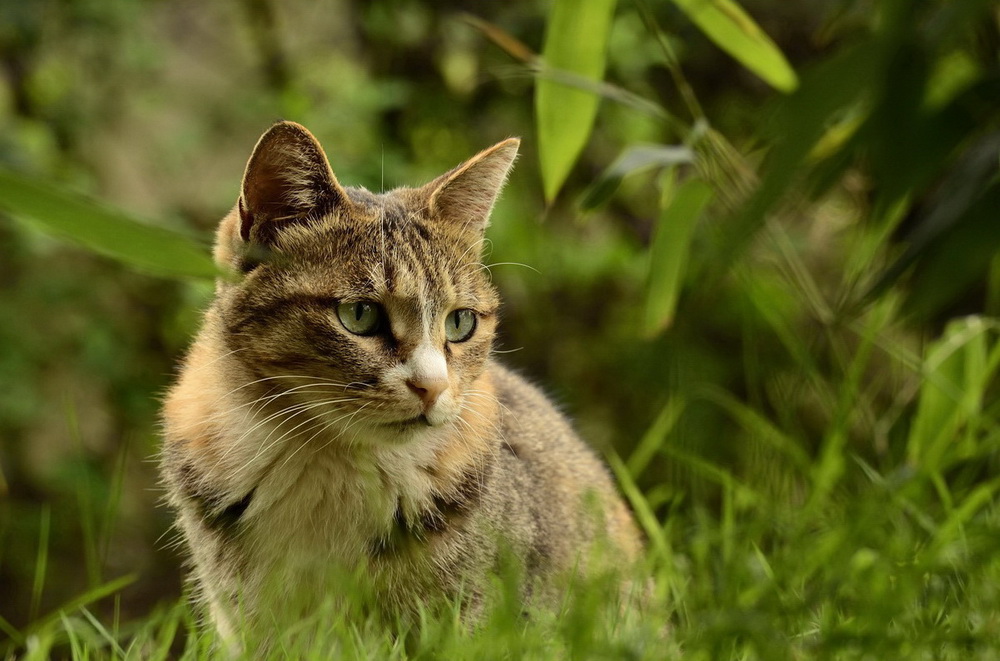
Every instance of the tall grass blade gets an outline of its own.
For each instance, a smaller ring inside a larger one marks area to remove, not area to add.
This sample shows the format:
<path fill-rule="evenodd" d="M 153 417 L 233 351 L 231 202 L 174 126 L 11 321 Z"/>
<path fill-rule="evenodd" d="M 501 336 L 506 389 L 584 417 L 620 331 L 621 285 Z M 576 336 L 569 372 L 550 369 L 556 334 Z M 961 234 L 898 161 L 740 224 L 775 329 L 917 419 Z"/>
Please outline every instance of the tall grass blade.
<path fill-rule="evenodd" d="M 95 522 L 92 499 L 92 494 L 95 487 L 90 481 L 88 471 L 82 471 L 77 486 L 77 499 L 80 509 L 80 521 L 84 559 L 88 580 L 88 586 L 94 586 L 100 584 L 100 556 L 96 539 Z M 85 451 L 76 408 L 71 399 L 67 398 L 65 412 L 69 434 L 79 455 L 84 456 Z"/>
<path fill-rule="evenodd" d="M 84 606 L 102 599 L 119 591 L 134 582 L 138 576 L 131 574 L 120 577 L 88 591 L 72 599 L 48 614 L 32 621 L 23 634 L 26 639 L 36 632 L 44 630 L 54 622 L 59 621 L 64 613 L 71 613 Z"/>
<path fill-rule="evenodd" d="M 907 458 L 911 465 L 932 473 L 945 469 L 952 458 L 964 448 L 966 454 L 974 451 L 974 439 L 967 437 L 967 443 L 959 444 L 961 429 L 974 429 L 978 425 L 986 390 L 1000 363 L 1000 344 L 988 345 L 987 334 L 997 331 L 995 325 L 979 317 L 970 317 L 950 323 L 941 338 L 928 349 L 923 368 L 925 379 L 918 401 L 917 410 L 907 443 Z"/>
<path fill-rule="evenodd" d="M 627 460 L 627 466 L 630 474 L 634 479 L 641 475 L 658 452 L 676 425 L 686 406 L 685 400 L 680 397 L 672 397 L 659 414 L 642 438 Z"/>
<path fill-rule="evenodd" d="M 963 527 L 978 513 L 988 505 L 993 502 L 997 492 L 1000 488 L 1000 480 L 996 480 L 978 485 L 949 516 L 938 528 L 935 538 L 935 546 L 941 547 L 952 543 L 964 537 Z"/>
<path fill-rule="evenodd" d="M 29 611 L 29 619 L 34 620 L 37 615 L 41 600 L 47 570 L 49 547 L 49 536 L 51 520 L 51 507 L 46 503 L 42 508 L 40 516 L 39 539 Z"/>
<path fill-rule="evenodd" d="M 809 455 L 795 439 L 787 435 L 763 415 L 720 388 L 705 386 L 698 390 L 698 396 L 712 402 L 724 411 L 749 434 L 759 439 L 791 460 L 796 467 L 805 473 L 811 465 Z"/>
<path fill-rule="evenodd" d="M 784 101 L 775 116 L 772 132 L 776 137 L 774 146 L 768 156 L 765 172 L 758 188 L 728 226 L 719 255 L 715 258 L 718 263 L 728 264 L 760 227 L 766 215 L 801 173 L 801 165 L 828 129 L 832 119 L 851 108 L 869 93 L 882 65 L 882 54 L 877 43 L 864 42 L 825 61 L 803 76 L 802 83 L 794 93 Z"/>
<path fill-rule="evenodd" d="M 81 607 L 80 610 L 84 617 L 91 625 L 98 634 L 119 657 L 124 657 L 125 653 L 115 636 L 85 607 Z"/>
<path fill-rule="evenodd" d="M 631 505 L 640 525 L 648 537 L 653 548 L 653 552 L 662 562 L 669 562 L 671 557 L 670 544 L 658 519 L 635 482 L 627 467 L 616 454 L 610 453 L 607 457 L 608 463 L 615 475 L 623 492 Z"/>

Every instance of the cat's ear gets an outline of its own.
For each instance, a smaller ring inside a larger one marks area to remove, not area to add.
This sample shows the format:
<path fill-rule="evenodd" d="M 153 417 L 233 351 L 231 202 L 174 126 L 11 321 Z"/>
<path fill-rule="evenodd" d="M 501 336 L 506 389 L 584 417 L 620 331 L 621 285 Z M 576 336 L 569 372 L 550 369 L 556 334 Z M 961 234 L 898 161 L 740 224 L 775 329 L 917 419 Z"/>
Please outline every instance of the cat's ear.
<path fill-rule="evenodd" d="M 266 244 L 273 239 L 275 229 L 285 223 L 299 222 L 320 216 L 337 205 L 347 203 L 346 195 L 334 176 L 322 147 L 309 131 L 297 123 L 285 121 L 274 125 L 261 136 L 248 162 L 244 176 L 238 205 L 239 219 L 239 234 L 243 241 Z"/>
<path fill-rule="evenodd" d="M 457 224 L 461 228 L 481 233 L 486 229 L 495 202 L 517 156 L 520 140 L 516 138 L 509 138 L 481 152 L 447 173 L 439 177 L 425 186 L 428 196 L 428 209 L 431 216 L 437 218 L 442 222 Z"/>

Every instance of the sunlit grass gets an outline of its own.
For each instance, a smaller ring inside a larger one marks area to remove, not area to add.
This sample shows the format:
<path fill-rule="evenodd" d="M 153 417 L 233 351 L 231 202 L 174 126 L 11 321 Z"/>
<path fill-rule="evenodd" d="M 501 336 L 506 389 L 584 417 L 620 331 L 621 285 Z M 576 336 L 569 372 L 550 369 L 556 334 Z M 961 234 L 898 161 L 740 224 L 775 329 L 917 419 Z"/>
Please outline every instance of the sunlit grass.
<path fill-rule="evenodd" d="M 659 519 L 632 482 L 622 461 L 614 464 L 650 538 L 649 561 L 643 572 L 652 577 L 651 595 L 643 606 L 623 610 L 600 583 L 576 587 L 557 612 L 543 611 L 526 618 L 513 591 L 497 578 L 501 596 L 491 612 L 473 627 L 462 621 L 455 607 L 425 613 L 415 620 L 388 624 L 343 601 L 275 634 L 268 649 L 272 658 L 419 659 L 539 659 L 572 658 L 636 659 L 909 658 L 959 659 L 994 658 L 1000 651 L 1000 521 L 993 496 L 997 480 L 945 486 L 939 476 L 962 469 L 968 457 L 927 471 L 903 461 L 888 471 L 880 471 L 846 452 L 842 472 L 849 476 L 797 505 L 769 496 L 762 485 L 740 483 L 717 467 L 722 499 L 718 507 L 672 505 Z M 120 582 L 99 587 L 18 633 L 12 651 L 20 658 L 204 659 L 217 657 L 224 648 L 186 602 L 165 605 L 141 621 L 125 622 L 97 618 L 91 604 L 120 590 Z M 822 451 L 811 470 L 817 483 L 826 484 Z M 245 658 L 260 658 L 261 650 L 250 643 Z M 995 424 L 988 432 L 995 441 Z"/>

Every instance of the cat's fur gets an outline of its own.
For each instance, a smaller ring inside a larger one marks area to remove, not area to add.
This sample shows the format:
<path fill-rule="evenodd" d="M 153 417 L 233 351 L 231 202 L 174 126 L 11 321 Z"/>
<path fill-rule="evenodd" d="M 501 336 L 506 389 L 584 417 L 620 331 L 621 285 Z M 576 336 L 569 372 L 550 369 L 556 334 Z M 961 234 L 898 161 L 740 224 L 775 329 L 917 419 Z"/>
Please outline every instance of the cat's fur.
<path fill-rule="evenodd" d="M 378 602 L 389 609 L 407 609 L 428 598 L 463 594 L 473 610 L 488 575 L 506 555 L 523 567 L 525 595 L 545 592 L 557 576 L 586 570 L 588 549 L 603 538 L 616 550 L 615 563 L 636 558 L 641 546 L 637 530 L 603 466 L 540 392 L 490 358 L 499 300 L 479 259 L 484 229 L 520 143 L 506 139 L 423 187 L 379 194 L 339 185 L 318 142 L 300 125 L 282 121 L 263 134 L 247 166 L 238 205 L 221 222 L 214 254 L 219 265 L 243 275 L 219 280 L 216 298 L 164 404 L 165 442 L 161 471 L 192 557 L 195 582 L 223 636 L 232 636 L 237 617 L 271 622 L 277 614 L 307 610 L 335 593 L 344 570 L 359 570 L 371 579 Z M 364 300 L 379 303 L 388 317 L 386 328 L 371 337 L 351 334 L 337 316 L 337 304 Z M 474 311 L 478 326 L 468 340 L 448 343 L 444 329 L 445 315 L 463 307 Z"/>

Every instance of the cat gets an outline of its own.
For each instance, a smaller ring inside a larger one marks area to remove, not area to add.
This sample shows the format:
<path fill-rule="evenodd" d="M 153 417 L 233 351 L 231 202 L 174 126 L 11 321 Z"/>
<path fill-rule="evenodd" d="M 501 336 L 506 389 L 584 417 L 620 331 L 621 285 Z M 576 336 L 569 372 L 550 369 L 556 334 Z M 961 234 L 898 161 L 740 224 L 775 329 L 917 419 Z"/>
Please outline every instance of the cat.
<path fill-rule="evenodd" d="M 247 164 L 237 204 L 219 225 L 213 258 L 234 276 L 218 278 L 215 299 L 163 405 L 164 442 L 161 469 L 169 500 L 190 553 L 196 590 L 223 639 L 237 638 L 242 627 L 308 611 L 337 590 L 344 571 L 359 571 L 372 582 L 376 602 L 388 610 L 406 611 L 437 597 L 461 600 L 467 612 L 481 608 L 488 577 L 505 557 L 521 566 L 523 599 L 537 601 L 563 576 L 590 572 L 589 548 L 604 542 L 608 564 L 624 565 L 639 558 L 644 542 L 604 466 L 541 392 L 491 357 L 499 300 L 480 255 L 491 211 L 516 157 L 520 140 L 506 139 L 419 188 L 402 188 L 379 194 L 339 184 L 317 139 L 299 124 L 280 121 L 262 135 Z"/>

